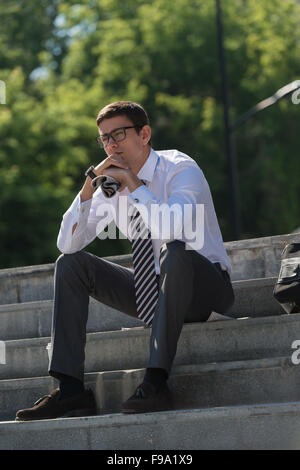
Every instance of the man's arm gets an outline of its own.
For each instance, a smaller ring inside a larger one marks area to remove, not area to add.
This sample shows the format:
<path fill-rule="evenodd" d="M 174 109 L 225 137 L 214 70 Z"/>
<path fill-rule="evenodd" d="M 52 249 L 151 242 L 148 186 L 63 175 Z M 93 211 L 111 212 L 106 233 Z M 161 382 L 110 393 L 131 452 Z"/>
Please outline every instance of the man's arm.
<path fill-rule="evenodd" d="M 81 202 L 80 195 L 79 192 L 70 207 L 63 216 L 57 240 L 57 246 L 60 251 L 65 254 L 74 253 L 83 249 L 95 239 L 113 219 L 113 204 L 112 200 L 108 203 L 101 191 L 97 191 L 97 194 L 87 201 Z"/>
<path fill-rule="evenodd" d="M 113 166 L 115 169 L 120 168 L 128 171 L 128 167 L 125 161 L 120 157 L 109 157 L 95 167 L 93 171 L 98 176 L 104 174 L 106 169 Z M 80 192 L 80 199 L 81 203 L 92 199 L 94 190 L 91 184 L 91 179 L 88 175 Z M 72 235 L 73 235 L 78 225 L 77 221 L 72 228 Z M 133 186 L 136 187 L 138 186 Z"/>
<path fill-rule="evenodd" d="M 91 185 L 91 178 L 88 176 L 86 179 L 84 184 L 80 192 L 80 197 L 81 203 L 86 201 L 92 198 L 93 194 L 93 190 L 94 191 Z M 72 236 L 77 227 L 78 223 L 77 222 L 73 225 L 72 230 Z"/>
<path fill-rule="evenodd" d="M 81 202 L 84 202 L 92 198 L 94 190 L 92 186 L 91 185 L 91 179 L 88 175 L 83 186 L 80 192 L 80 196 Z M 97 175 L 97 176 L 99 175 L 95 172 Z"/>

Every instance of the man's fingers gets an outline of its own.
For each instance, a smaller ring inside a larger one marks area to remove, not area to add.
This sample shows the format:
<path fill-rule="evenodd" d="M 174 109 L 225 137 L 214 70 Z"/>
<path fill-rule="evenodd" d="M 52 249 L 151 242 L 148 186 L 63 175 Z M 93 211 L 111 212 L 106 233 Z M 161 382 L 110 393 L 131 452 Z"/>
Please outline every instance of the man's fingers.
<path fill-rule="evenodd" d="M 109 157 L 105 159 L 105 160 L 95 167 L 95 170 L 97 173 L 100 169 L 100 174 L 102 174 L 104 169 L 111 167 L 111 166 L 115 166 L 124 169 L 129 169 L 129 168 L 125 161 L 120 161 L 122 160 L 113 157 Z"/>
<path fill-rule="evenodd" d="M 117 166 L 124 169 L 129 169 L 128 165 L 124 162 L 124 163 L 112 158 L 109 160 L 111 161 L 111 165 Z M 110 166 L 109 164 L 108 166 Z"/>
<path fill-rule="evenodd" d="M 108 162 L 112 162 L 113 165 L 119 166 L 119 167 L 128 169 L 128 165 L 127 164 L 122 158 L 123 157 L 116 158 L 113 156 L 109 157 L 107 159 Z"/>

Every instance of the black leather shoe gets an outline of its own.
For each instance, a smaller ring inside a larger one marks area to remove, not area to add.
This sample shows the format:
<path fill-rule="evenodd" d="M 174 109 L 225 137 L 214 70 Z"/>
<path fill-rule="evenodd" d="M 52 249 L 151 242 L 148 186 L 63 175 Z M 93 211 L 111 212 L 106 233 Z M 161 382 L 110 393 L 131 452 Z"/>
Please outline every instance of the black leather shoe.
<path fill-rule="evenodd" d="M 173 403 L 172 396 L 167 384 L 160 390 L 156 392 L 154 385 L 144 382 L 138 386 L 135 392 L 127 401 L 122 404 L 122 413 L 136 413 L 149 412 L 170 410 L 173 409 Z"/>
<path fill-rule="evenodd" d="M 16 413 L 16 421 L 25 421 L 47 419 L 52 419 L 62 417 L 74 417 L 94 415 L 97 414 L 97 407 L 93 392 L 89 389 L 80 394 L 74 396 L 63 400 L 59 400 L 60 396 L 60 391 L 57 389 L 50 394 L 42 397 L 33 404 L 35 405 L 31 408 L 20 410 Z"/>

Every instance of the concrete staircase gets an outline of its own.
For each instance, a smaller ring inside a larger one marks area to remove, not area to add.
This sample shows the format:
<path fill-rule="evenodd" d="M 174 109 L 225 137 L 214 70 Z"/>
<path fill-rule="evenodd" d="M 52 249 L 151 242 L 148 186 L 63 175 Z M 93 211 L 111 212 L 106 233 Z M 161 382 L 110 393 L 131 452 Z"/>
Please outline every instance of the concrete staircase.
<path fill-rule="evenodd" d="M 98 416 L 26 422 L 14 422 L 16 410 L 30 406 L 41 396 L 50 392 L 58 383 L 47 374 L 48 360 L 47 346 L 50 341 L 51 313 L 53 300 L 53 264 L 0 270 L 0 340 L 5 342 L 6 363 L 0 365 L 0 449 L 54 449 L 149 450 L 172 449 L 180 450 L 199 449 L 300 449 L 300 367 L 292 362 L 293 342 L 300 339 L 300 314 L 286 315 L 273 297 L 273 287 L 279 272 L 281 251 L 289 241 L 300 241 L 300 234 L 279 236 L 225 243 L 233 268 L 233 279 L 236 301 L 226 317 L 213 313 L 207 323 L 185 324 L 179 341 L 177 353 L 169 382 L 174 394 L 176 409 L 172 411 L 125 416 L 120 413 L 120 405 L 131 394 L 142 379 L 147 361 L 150 330 L 142 326 L 141 322 L 91 300 L 86 348 L 86 386 L 94 389 L 98 407 Z M 109 259 L 122 265 L 131 266 L 131 256 L 120 256 Z"/>

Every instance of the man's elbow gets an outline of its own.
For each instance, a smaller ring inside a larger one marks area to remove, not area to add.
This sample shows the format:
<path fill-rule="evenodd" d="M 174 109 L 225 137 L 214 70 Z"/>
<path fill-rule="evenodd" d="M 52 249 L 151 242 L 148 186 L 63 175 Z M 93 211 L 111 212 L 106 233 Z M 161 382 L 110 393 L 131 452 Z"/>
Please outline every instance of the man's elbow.
<path fill-rule="evenodd" d="M 69 243 L 64 242 L 58 237 L 57 243 L 57 247 L 59 251 L 63 254 L 72 254 L 76 252 L 77 251 L 79 251 L 77 247 L 75 248 Z"/>
<path fill-rule="evenodd" d="M 76 251 L 78 250 L 73 250 L 65 246 L 60 244 L 61 243 L 57 243 L 57 247 L 60 252 L 60 253 L 65 254 L 71 254 L 75 252 Z"/>

